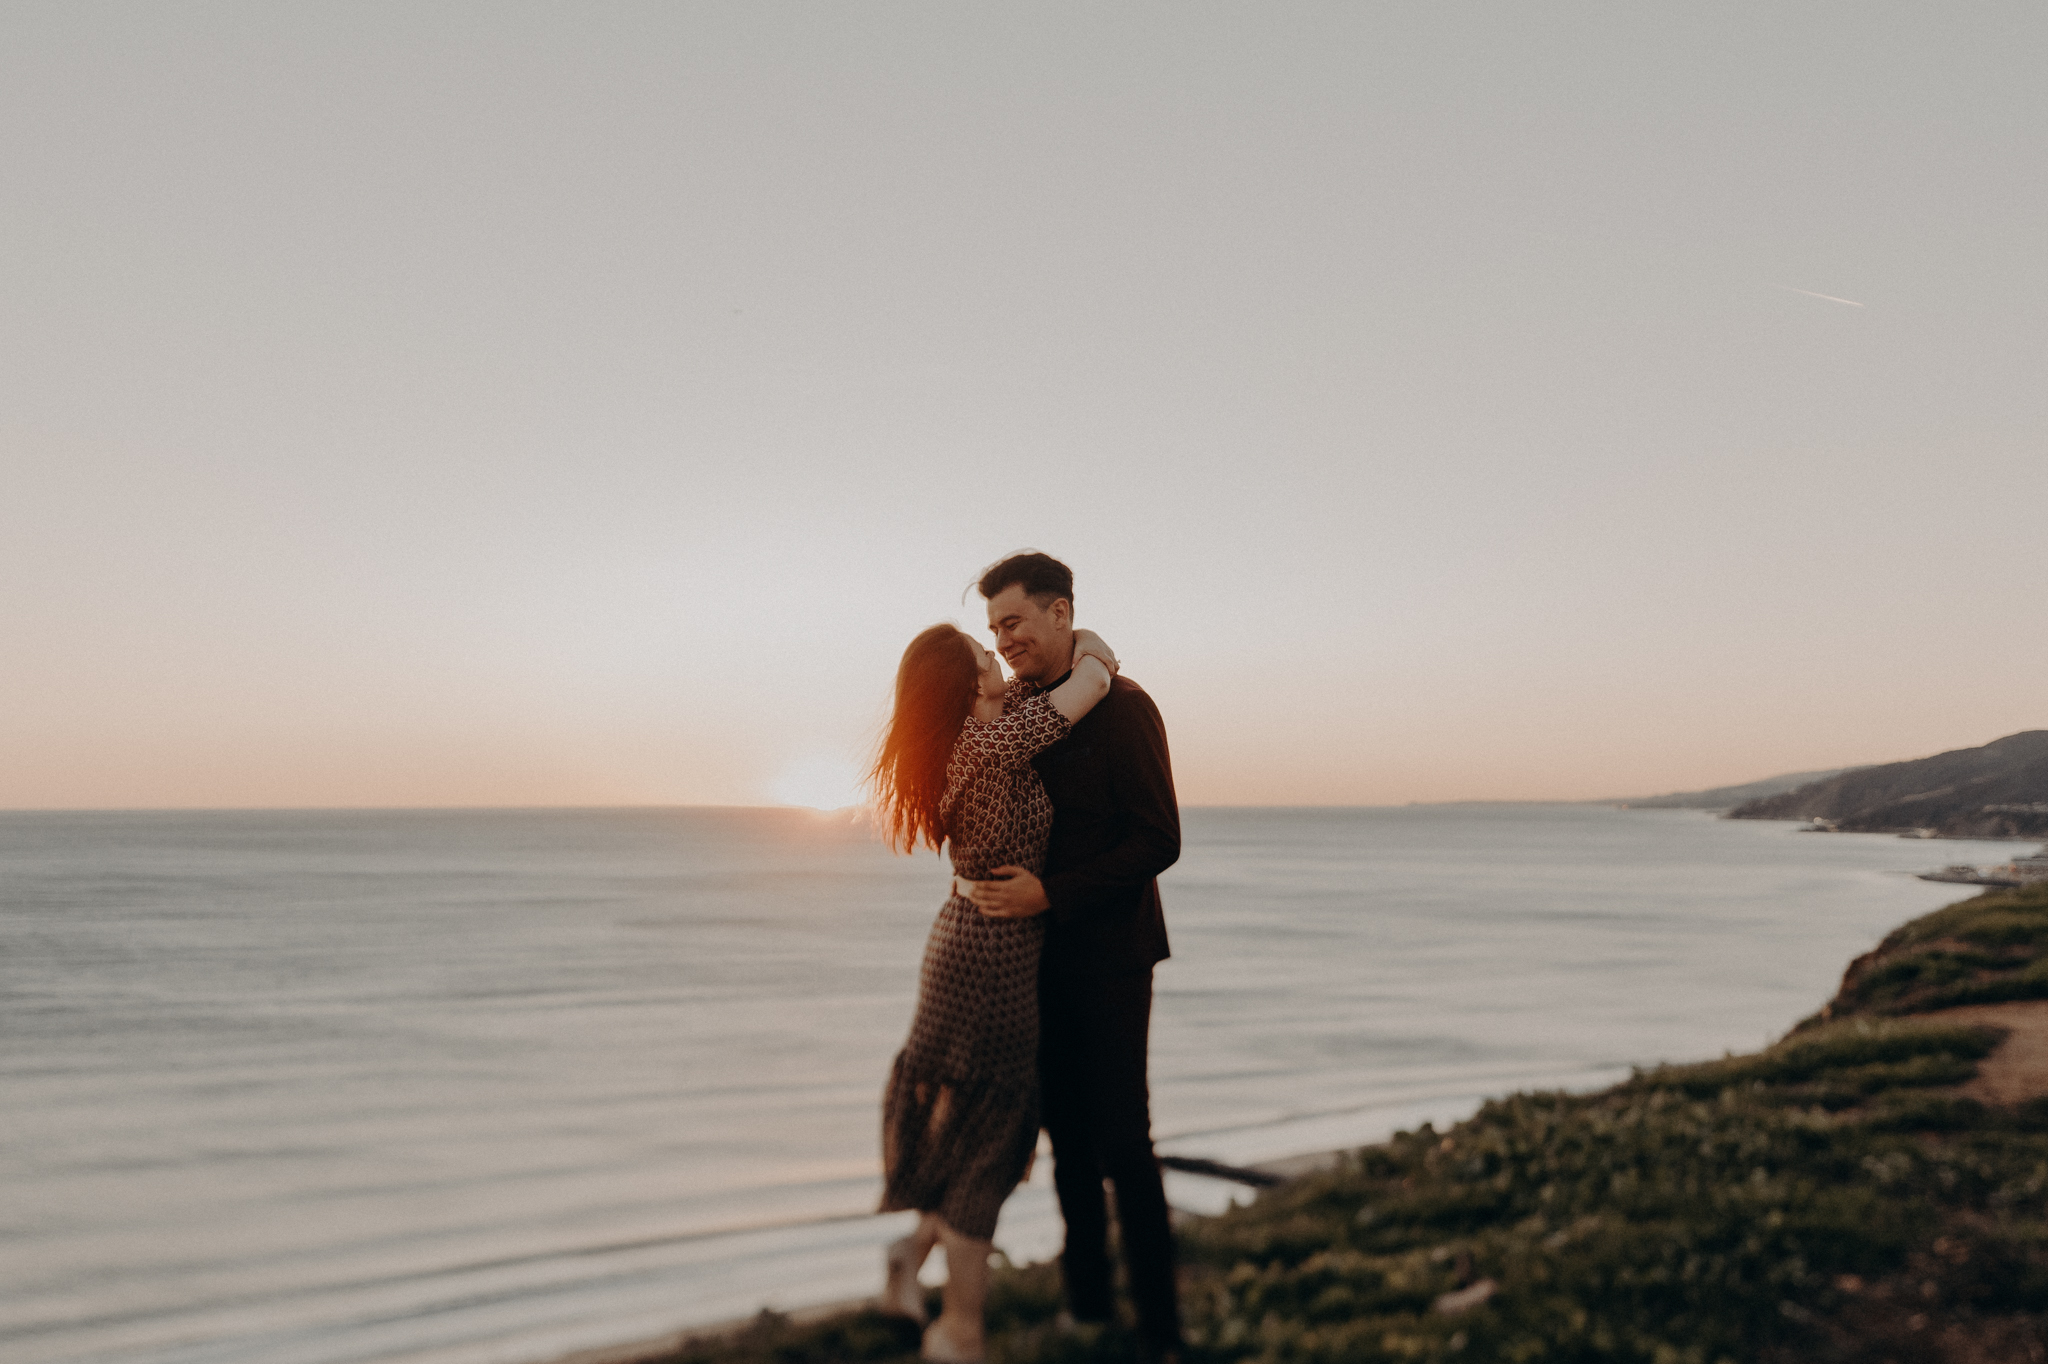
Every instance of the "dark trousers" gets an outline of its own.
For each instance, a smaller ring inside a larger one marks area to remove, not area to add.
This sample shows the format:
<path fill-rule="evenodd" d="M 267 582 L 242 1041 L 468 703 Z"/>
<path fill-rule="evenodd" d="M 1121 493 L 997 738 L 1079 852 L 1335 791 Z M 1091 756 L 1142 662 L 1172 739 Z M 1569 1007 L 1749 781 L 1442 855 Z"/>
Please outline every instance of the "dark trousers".
<path fill-rule="evenodd" d="M 1159 1166 L 1151 1143 L 1146 1065 L 1152 983 L 1150 969 L 1138 974 L 1041 972 L 1040 1066 L 1044 1122 L 1052 1144 L 1055 1186 L 1066 1230 L 1061 1270 L 1069 1310 L 1080 1320 L 1108 1321 L 1114 1317 L 1105 1180 L 1112 1186 L 1128 1279 L 1142 1337 L 1156 1352 L 1179 1348 L 1181 1340 L 1169 1215 Z"/>

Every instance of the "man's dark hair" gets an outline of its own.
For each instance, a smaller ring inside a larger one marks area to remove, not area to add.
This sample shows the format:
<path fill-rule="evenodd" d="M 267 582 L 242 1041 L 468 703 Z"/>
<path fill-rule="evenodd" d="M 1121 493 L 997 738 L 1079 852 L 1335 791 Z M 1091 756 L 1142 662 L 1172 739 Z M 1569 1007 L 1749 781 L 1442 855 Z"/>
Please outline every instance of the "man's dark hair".
<path fill-rule="evenodd" d="M 984 571 L 978 582 L 978 590 L 985 599 L 990 599 L 1012 586 L 1021 587 L 1025 594 L 1041 608 L 1047 607 L 1053 599 L 1063 598 L 1073 602 L 1073 580 L 1071 570 L 1063 563 L 1047 554 L 1035 551 L 1020 551 L 997 562 Z"/>

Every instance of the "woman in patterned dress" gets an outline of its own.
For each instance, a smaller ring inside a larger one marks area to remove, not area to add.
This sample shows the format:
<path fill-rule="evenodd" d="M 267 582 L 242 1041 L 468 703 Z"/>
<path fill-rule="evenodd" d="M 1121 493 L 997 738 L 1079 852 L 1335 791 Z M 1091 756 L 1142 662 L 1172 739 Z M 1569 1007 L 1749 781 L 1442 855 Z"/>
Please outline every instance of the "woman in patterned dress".
<path fill-rule="evenodd" d="M 1028 1169 L 1039 1131 L 1037 973 L 1043 921 L 984 917 L 959 891 L 959 881 L 987 880 L 998 866 L 1042 871 L 1053 810 L 1029 759 L 1058 740 L 1108 692 L 1115 657 L 1092 631 L 1075 631 L 1075 667 L 1061 686 L 1042 693 L 1005 680 L 996 656 L 951 624 L 924 630 L 906 650 L 897 674 L 894 711 L 872 774 L 879 820 L 892 847 L 948 846 L 956 880 L 927 941 L 910 1038 L 895 1059 L 883 1103 L 884 1211 L 917 1210 L 922 1214 L 914 1232 L 889 1246 L 883 1308 L 922 1321 L 926 1318 L 917 1272 L 935 1244 L 945 1245 L 948 1271 L 943 1310 L 924 1336 L 923 1357 L 943 1364 L 965 1364 L 983 1356 L 983 1305 L 997 1211 Z"/>

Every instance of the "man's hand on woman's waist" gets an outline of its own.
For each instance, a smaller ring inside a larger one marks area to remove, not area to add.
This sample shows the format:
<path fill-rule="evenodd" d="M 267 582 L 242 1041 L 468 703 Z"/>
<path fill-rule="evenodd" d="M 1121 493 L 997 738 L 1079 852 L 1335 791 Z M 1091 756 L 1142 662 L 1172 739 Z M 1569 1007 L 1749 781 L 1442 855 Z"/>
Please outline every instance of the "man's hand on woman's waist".
<path fill-rule="evenodd" d="M 955 876 L 955 888 L 975 905 L 981 914 L 988 917 L 1022 919 L 1034 917 L 1048 910 L 1050 905 L 1040 878 L 1022 867 L 1000 866 L 992 869 L 992 880 L 971 881 Z"/>

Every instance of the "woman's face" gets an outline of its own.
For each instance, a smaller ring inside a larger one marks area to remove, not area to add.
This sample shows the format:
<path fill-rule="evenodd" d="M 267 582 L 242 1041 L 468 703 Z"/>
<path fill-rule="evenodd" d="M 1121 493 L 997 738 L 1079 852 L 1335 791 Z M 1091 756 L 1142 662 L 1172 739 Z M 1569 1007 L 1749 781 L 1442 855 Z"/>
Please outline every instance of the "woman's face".
<path fill-rule="evenodd" d="M 1007 686 L 999 658 L 972 637 L 962 632 L 961 637 L 976 659 L 978 671 L 977 690 L 979 695 L 990 698 L 998 698 L 1004 695 Z"/>

